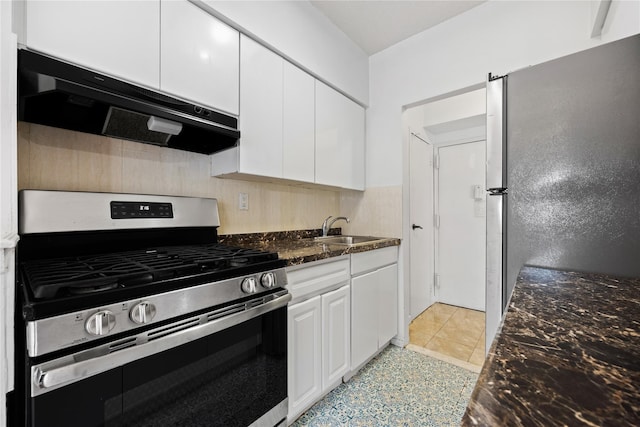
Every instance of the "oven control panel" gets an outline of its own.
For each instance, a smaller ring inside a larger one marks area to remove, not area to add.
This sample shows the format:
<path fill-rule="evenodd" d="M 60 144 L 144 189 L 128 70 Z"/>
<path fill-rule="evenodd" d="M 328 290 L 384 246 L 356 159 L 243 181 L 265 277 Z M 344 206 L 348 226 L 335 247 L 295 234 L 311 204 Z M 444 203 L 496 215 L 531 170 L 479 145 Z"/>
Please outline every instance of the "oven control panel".
<path fill-rule="evenodd" d="M 143 202 L 134 202 L 112 201 L 110 203 L 112 219 L 135 219 L 158 218 L 173 218 L 173 211 L 171 203 Z"/>

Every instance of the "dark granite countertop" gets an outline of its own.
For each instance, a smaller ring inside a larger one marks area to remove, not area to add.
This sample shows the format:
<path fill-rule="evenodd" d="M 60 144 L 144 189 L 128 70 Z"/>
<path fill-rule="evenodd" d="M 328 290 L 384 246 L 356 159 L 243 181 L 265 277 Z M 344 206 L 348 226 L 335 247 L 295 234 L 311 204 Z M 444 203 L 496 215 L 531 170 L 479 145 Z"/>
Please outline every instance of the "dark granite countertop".
<path fill-rule="evenodd" d="M 597 274 L 570 272 L 524 266 L 519 276 L 502 327 L 492 345 L 462 420 L 462 426 L 577 426 L 640 426 L 640 278 L 623 278 Z"/>
<path fill-rule="evenodd" d="M 316 230 L 304 230 L 276 232 L 222 235 L 218 239 L 220 243 L 234 246 L 254 248 L 278 253 L 279 257 L 286 260 L 288 266 L 297 265 L 319 260 L 348 254 L 368 251 L 385 247 L 400 245 L 400 239 L 394 238 L 386 238 L 380 241 L 350 247 L 341 245 L 325 244 L 313 241 L 313 237 L 321 236 L 321 229 Z M 341 230 L 335 227 L 330 234 L 335 235 L 339 234 Z"/>

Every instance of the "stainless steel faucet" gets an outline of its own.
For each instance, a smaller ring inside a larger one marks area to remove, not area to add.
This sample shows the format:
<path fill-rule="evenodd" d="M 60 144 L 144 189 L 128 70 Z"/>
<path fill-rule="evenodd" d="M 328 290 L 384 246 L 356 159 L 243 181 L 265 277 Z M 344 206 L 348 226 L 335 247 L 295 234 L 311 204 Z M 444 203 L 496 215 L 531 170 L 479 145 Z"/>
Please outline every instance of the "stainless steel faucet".
<path fill-rule="evenodd" d="M 342 216 L 334 218 L 334 219 L 329 222 L 329 221 L 332 217 L 333 216 L 328 216 L 324 221 L 322 225 L 322 237 L 327 236 L 329 231 L 334 223 L 339 220 L 344 220 L 348 223 L 350 222 L 350 218 Z"/>

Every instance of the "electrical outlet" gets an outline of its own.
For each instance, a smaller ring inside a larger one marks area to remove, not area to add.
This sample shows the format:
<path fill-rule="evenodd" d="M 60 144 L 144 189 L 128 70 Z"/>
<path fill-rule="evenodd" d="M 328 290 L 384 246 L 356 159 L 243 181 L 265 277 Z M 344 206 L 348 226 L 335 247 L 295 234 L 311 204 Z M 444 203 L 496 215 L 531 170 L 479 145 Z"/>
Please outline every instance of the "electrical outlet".
<path fill-rule="evenodd" d="M 239 209 L 242 210 L 248 210 L 249 208 L 249 197 L 248 193 L 239 193 Z"/>

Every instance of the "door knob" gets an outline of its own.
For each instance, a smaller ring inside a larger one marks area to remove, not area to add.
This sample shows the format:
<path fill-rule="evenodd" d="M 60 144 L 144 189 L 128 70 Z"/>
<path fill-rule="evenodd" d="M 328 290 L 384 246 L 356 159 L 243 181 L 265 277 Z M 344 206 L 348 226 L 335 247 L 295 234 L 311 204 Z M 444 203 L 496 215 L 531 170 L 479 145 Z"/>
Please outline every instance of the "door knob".
<path fill-rule="evenodd" d="M 412 228 L 413 230 L 418 229 L 423 229 L 423 227 L 415 224 L 412 224 Z"/>

